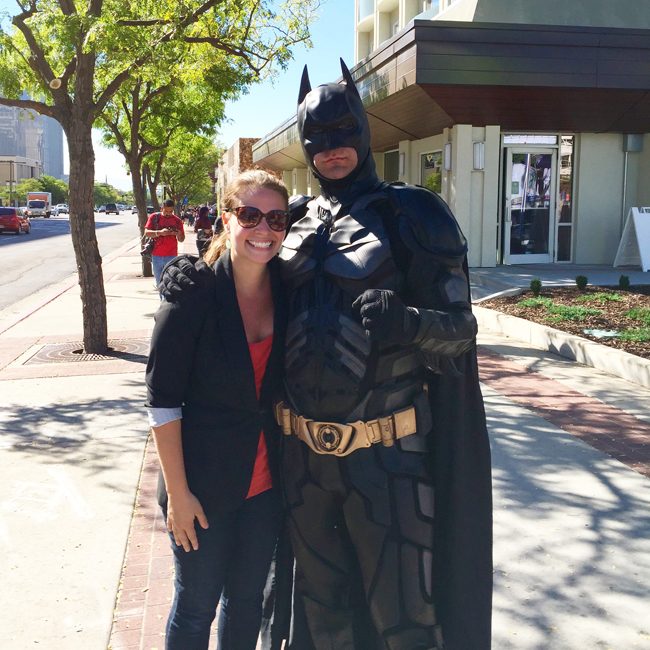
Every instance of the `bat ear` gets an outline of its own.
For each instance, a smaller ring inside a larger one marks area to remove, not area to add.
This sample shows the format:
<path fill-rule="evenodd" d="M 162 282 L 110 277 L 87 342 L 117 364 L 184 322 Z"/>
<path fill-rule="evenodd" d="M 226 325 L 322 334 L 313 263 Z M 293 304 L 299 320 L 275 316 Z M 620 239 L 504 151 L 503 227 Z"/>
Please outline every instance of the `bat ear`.
<path fill-rule="evenodd" d="M 351 76 L 350 72 L 342 58 L 340 59 L 342 74 L 345 82 L 350 91 L 351 92 L 359 97 L 358 91 L 356 87 L 355 83 Z"/>
<path fill-rule="evenodd" d="M 307 65 L 305 65 L 303 71 L 300 88 L 299 94 L 298 105 L 302 104 L 307 94 L 311 91 L 311 87 L 308 72 Z"/>

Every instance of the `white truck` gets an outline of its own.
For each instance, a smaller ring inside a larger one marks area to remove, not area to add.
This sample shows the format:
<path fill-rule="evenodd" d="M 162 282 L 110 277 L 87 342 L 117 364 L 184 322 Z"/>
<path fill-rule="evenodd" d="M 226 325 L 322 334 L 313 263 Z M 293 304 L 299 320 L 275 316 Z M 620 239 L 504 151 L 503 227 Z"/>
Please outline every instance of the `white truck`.
<path fill-rule="evenodd" d="M 47 218 L 51 217 L 52 203 L 51 193 L 47 192 L 29 192 L 27 195 L 27 201 L 26 212 L 28 217 L 36 217 L 41 216 Z"/>

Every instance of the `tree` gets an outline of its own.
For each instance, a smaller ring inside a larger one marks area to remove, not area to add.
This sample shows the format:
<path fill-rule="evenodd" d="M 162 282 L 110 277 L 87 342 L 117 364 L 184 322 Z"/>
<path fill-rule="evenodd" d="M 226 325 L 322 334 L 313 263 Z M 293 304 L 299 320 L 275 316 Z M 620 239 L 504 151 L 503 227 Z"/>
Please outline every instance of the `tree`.
<path fill-rule="evenodd" d="M 100 206 L 105 205 L 108 203 L 117 203 L 120 199 L 119 194 L 113 186 L 107 183 L 95 183 L 93 195 L 94 205 Z"/>
<path fill-rule="evenodd" d="M 68 184 L 64 181 L 48 175 L 43 175 L 38 179 L 42 190 L 51 193 L 52 197 L 52 203 L 55 205 L 61 203 L 67 203 L 69 196 L 69 189 Z"/>
<path fill-rule="evenodd" d="M 170 0 L 148 3 L 116 0 L 17 0 L 20 12 L 12 18 L 12 29 L 0 31 L 0 104 L 33 110 L 59 121 L 67 137 L 70 159 L 70 226 L 81 290 L 85 351 L 103 354 L 107 348 L 106 304 L 101 263 L 95 232 L 94 213 L 94 156 L 91 132 L 93 125 L 117 91 L 144 66 L 160 61 L 183 61 L 188 50 L 196 57 L 231 56 L 259 76 L 274 65 L 286 66 L 294 43 L 308 41 L 310 20 L 319 0 L 286 0 L 281 18 L 261 0 L 187 0 L 181 3 Z M 21 98 L 23 90 L 39 100 Z"/>
<path fill-rule="evenodd" d="M 166 188 L 169 195 L 176 203 L 180 203 L 186 197 L 190 204 L 202 203 L 209 201 L 212 195 L 212 182 L 209 175 L 216 167 L 223 153 L 223 149 L 217 147 L 209 137 L 185 132 L 178 132 L 171 140 L 161 170 L 161 179 Z"/>
<path fill-rule="evenodd" d="M 153 152 L 158 152 L 162 156 L 176 130 L 213 133 L 223 116 L 225 94 L 211 84 L 196 80 L 197 65 L 174 67 L 173 62 L 168 62 L 166 75 L 160 69 L 152 70 L 142 69 L 140 77 L 124 84 L 101 114 L 105 127 L 104 143 L 117 147 L 124 157 L 131 173 L 134 199 L 138 210 L 138 223 L 142 237 L 148 216 L 146 209 L 146 181 L 152 186 L 155 179 L 151 179 L 151 172 L 143 168 L 144 157 Z M 145 277 L 152 277 L 151 257 L 142 257 L 142 272 Z M 154 207 L 158 208 L 155 187 L 151 187 L 151 197 Z M 211 96 L 211 102 L 204 101 L 207 96 Z M 153 77 L 145 81 L 145 74 Z"/>

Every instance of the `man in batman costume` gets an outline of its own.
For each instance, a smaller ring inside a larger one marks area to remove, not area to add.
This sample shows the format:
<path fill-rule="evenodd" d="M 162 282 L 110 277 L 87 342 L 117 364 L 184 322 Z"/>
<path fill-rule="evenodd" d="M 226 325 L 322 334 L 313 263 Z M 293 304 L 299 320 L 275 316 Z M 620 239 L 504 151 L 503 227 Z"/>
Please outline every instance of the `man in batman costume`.
<path fill-rule="evenodd" d="M 293 624 L 288 647 L 297 650 L 482 650 L 490 649 L 492 573 L 492 519 L 490 453 L 476 361 L 476 322 L 471 312 L 465 240 L 448 206 L 435 194 L 421 187 L 384 183 L 376 176 L 367 116 L 349 71 L 341 60 L 344 84 L 329 83 L 312 90 L 305 67 L 300 90 L 297 121 L 305 158 L 323 193 L 312 201 L 294 200 L 294 221 L 280 254 L 289 300 L 284 401 L 276 406 L 276 417 L 285 431 L 282 470 L 291 544 L 295 558 Z M 280 630 L 283 618 L 276 613 L 273 627 Z"/>

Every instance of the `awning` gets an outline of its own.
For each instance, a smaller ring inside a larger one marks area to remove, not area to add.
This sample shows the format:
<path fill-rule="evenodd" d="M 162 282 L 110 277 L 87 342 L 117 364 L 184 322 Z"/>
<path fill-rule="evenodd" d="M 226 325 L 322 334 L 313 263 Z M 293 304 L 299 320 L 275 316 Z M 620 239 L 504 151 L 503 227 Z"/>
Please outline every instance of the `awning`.
<path fill-rule="evenodd" d="M 507 131 L 548 131 L 650 133 L 650 30 L 457 22 L 416 20 L 351 70 L 367 109 L 372 133 L 372 148 L 377 152 L 396 147 L 400 140 L 415 140 L 438 134 L 455 124 L 496 125 Z M 294 116 L 256 144 L 253 150 L 254 161 L 282 169 L 305 165 L 297 136 Z"/>

